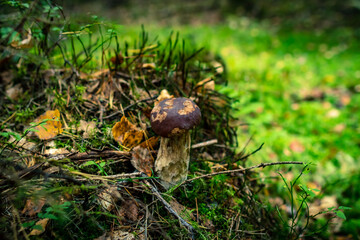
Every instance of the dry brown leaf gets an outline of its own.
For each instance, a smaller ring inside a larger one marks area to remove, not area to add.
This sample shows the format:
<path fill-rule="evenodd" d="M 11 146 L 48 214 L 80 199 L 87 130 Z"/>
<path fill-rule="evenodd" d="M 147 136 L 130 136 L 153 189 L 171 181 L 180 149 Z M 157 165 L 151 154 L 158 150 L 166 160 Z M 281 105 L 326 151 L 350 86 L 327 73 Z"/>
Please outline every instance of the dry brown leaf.
<path fill-rule="evenodd" d="M 79 127 L 78 126 L 77 131 L 84 131 L 83 135 L 84 136 L 82 137 L 86 139 L 91 137 L 95 132 L 99 132 L 99 131 L 96 126 L 96 123 L 92 121 L 87 122 L 83 120 L 80 120 Z"/>
<path fill-rule="evenodd" d="M 143 63 L 141 66 L 141 68 L 146 68 L 155 69 L 156 67 L 155 63 Z"/>
<path fill-rule="evenodd" d="M 126 199 L 128 200 L 123 201 L 121 205 L 120 211 L 120 215 L 123 216 L 124 216 L 128 219 L 132 221 L 137 221 L 139 216 L 139 208 L 135 201 L 136 200 L 130 199 Z"/>
<path fill-rule="evenodd" d="M 209 77 L 209 78 L 204 79 L 196 84 L 195 88 L 198 93 L 204 93 L 208 91 L 214 91 L 215 89 L 215 81 L 211 78 L 213 77 Z"/>
<path fill-rule="evenodd" d="M 35 129 L 39 131 L 34 133 L 40 138 L 38 139 L 46 140 L 50 139 L 56 136 L 61 133 L 62 133 L 62 125 L 60 121 L 60 114 L 59 110 L 56 109 L 52 111 L 50 110 L 46 112 L 35 120 L 35 123 L 40 123 L 46 120 L 45 124 L 41 124 L 35 127 Z"/>
<path fill-rule="evenodd" d="M 31 199 L 27 199 L 26 203 L 25 204 L 24 208 L 21 213 L 28 216 L 33 217 L 38 213 L 39 213 L 46 202 L 46 200 L 45 198 L 41 198 L 35 202 Z"/>
<path fill-rule="evenodd" d="M 108 211 L 110 211 L 114 208 L 115 204 L 115 202 L 119 199 L 121 199 L 121 195 L 116 186 L 108 186 L 108 187 L 98 194 L 98 200 L 101 206 Z"/>
<path fill-rule="evenodd" d="M 21 84 L 17 84 L 13 86 L 6 90 L 6 94 L 10 99 L 15 100 L 15 101 L 19 99 L 23 92 L 23 90 L 21 86 Z"/>
<path fill-rule="evenodd" d="M 113 138 L 121 145 L 125 147 L 130 149 L 138 145 L 141 141 L 143 137 L 143 131 L 138 129 L 135 125 L 130 122 L 124 115 L 120 120 L 121 121 L 116 123 L 112 129 Z"/>
<path fill-rule="evenodd" d="M 42 234 L 44 232 L 45 232 L 46 227 L 50 219 L 46 218 L 42 219 L 36 222 L 36 225 L 41 226 L 42 229 L 41 230 L 37 229 L 33 229 L 29 234 L 31 236 L 36 236 Z"/>
<path fill-rule="evenodd" d="M 154 166 L 154 160 L 149 150 L 140 146 L 136 146 L 138 147 L 134 147 L 132 151 L 132 157 L 131 162 L 134 167 L 139 171 L 144 173 L 148 176 L 152 176 L 152 170 Z"/>
<path fill-rule="evenodd" d="M 129 232 L 118 230 L 113 231 L 105 233 L 103 235 L 99 237 L 94 239 L 95 240 L 145 240 L 146 238 L 144 234 L 144 230 L 141 226 L 140 228 L 136 233 L 132 232 L 131 233 Z"/>
<path fill-rule="evenodd" d="M 26 38 L 20 41 L 21 42 L 17 41 L 12 41 L 10 45 L 14 48 L 19 49 L 24 49 L 33 47 L 33 43 L 31 31 L 29 30 L 30 31 L 26 34 Z"/>

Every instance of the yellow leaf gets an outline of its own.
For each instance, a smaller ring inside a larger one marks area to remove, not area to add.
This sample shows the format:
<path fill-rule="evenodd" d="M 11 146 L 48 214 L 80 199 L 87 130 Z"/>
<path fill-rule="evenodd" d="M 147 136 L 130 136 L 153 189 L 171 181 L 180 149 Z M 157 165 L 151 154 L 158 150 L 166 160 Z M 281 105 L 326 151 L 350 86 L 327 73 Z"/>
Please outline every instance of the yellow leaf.
<path fill-rule="evenodd" d="M 55 109 L 54 111 L 49 110 L 35 120 L 35 124 L 36 123 L 40 124 L 34 128 L 39 131 L 34 133 L 40 138 L 38 139 L 46 140 L 50 139 L 61 133 L 62 133 L 62 125 L 60 121 L 60 114 L 59 110 Z"/>
<path fill-rule="evenodd" d="M 47 218 L 43 218 L 45 219 L 42 219 L 37 222 L 36 221 L 36 225 L 41 226 L 42 229 L 41 230 L 37 229 L 33 229 L 30 233 L 29 235 L 32 236 L 36 236 L 42 234 L 44 232 L 47 225 L 49 221 L 49 219 Z"/>
<path fill-rule="evenodd" d="M 120 120 L 121 121 L 116 123 L 112 129 L 113 138 L 121 145 L 122 145 L 127 148 L 132 148 L 139 144 L 141 141 L 143 137 L 143 131 L 138 129 L 135 125 L 130 122 L 124 115 Z"/>

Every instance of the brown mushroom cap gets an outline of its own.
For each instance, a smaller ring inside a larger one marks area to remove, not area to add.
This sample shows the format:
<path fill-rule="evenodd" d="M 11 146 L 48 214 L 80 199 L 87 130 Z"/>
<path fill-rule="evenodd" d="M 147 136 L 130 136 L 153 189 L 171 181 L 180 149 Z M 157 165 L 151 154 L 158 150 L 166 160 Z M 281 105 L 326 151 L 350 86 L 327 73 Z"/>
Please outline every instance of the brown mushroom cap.
<path fill-rule="evenodd" d="M 182 134 L 199 124 L 201 117 L 201 113 L 199 108 L 192 100 L 185 98 L 170 98 L 172 99 L 167 99 L 160 102 L 152 110 L 150 119 L 152 128 L 155 133 L 163 137 L 170 137 Z"/>

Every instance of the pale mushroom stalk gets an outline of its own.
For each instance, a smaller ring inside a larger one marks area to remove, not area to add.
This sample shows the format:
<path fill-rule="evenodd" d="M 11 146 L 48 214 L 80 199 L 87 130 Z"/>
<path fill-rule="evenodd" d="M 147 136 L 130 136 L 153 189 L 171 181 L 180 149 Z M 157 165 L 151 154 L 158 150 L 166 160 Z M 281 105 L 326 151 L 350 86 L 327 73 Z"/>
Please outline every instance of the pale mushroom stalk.
<path fill-rule="evenodd" d="M 190 158 L 190 153 L 191 141 L 190 132 L 186 131 L 184 134 L 170 138 L 161 137 L 160 146 L 155 164 L 155 171 L 157 175 L 163 182 L 164 187 L 168 189 L 174 184 L 184 181 L 187 177 L 188 170 Z"/>
<path fill-rule="evenodd" d="M 161 101 L 158 105 L 155 106 L 151 113 L 151 126 L 155 133 L 161 136 L 160 146 L 155 164 L 155 172 L 160 179 L 164 186 L 167 189 L 185 180 L 186 181 L 190 158 L 190 151 L 191 139 L 189 130 L 200 122 L 201 114 L 199 107 L 192 101 L 186 98 L 174 98 Z"/>

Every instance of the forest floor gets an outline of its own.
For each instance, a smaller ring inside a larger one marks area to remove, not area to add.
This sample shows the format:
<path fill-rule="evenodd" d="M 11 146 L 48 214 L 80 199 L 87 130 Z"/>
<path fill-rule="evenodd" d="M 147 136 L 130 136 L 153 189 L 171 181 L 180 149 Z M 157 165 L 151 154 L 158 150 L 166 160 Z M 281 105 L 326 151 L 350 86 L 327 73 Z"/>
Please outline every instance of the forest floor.
<path fill-rule="evenodd" d="M 5 238 L 40 238 L 61 237 L 71 239 L 105 239 L 116 236 L 144 239 L 161 235 L 163 239 L 198 238 L 206 239 L 267 238 L 281 237 L 300 238 L 316 235 L 321 238 L 338 237 L 358 238 L 360 226 L 360 190 L 359 186 L 360 168 L 356 167 L 360 160 L 360 110 L 360 60 L 357 56 L 360 47 L 353 29 L 345 28 L 309 31 L 284 31 L 268 23 L 235 17 L 215 21 L 210 25 L 204 23 L 171 25 L 153 22 L 146 25 L 144 30 L 137 24 L 118 25 L 95 16 L 82 23 L 70 20 L 64 28 L 48 21 L 49 17 L 62 19 L 59 9 L 45 8 L 41 19 L 36 11 L 13 34 L 11 25 L 2 28 L 1 38 L 4 51 L 1 61 L 1 164 L 3 170 L 1 175 L 2 205 L 1 229 Z M 163 88 L 176 97 L 185 96 L 194 100 L 202 110 L 203 119 L 199 127 L 192 132 L 193 147 L 188 178 L 202 176 L 166 191 L 152 172 L 158 141 L 149 124 L 149 114 Z M 284 164 L 291 162 L 303 162 L 304 166 Z M 285 163 L 274 166 L 261 165 L 278 162 Z M 253 166 L 256 170 L 243 170 Z"/>

